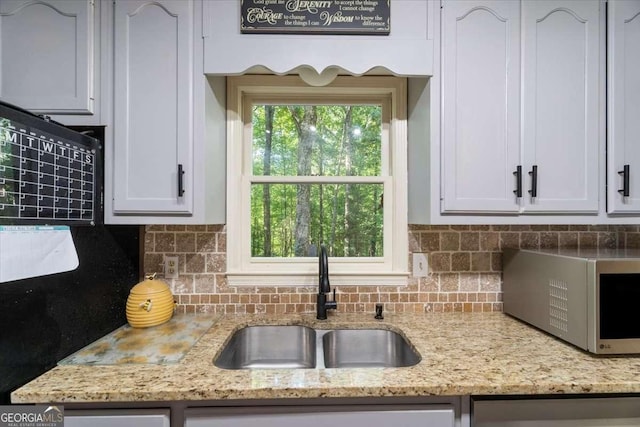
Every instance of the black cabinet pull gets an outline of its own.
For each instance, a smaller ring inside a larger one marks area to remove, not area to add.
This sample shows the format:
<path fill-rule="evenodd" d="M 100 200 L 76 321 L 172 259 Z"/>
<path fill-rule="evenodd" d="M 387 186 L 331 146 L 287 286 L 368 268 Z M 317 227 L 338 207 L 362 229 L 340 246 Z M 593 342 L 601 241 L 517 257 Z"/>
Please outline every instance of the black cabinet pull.
<path fill-rule="evenodd" d="M 516 176 L 516 190 L 513 191 L 517 198 L 521 198 L 522 196 L 522 166 L 518 165 L 516 169 L 517 170 L 512 173 Z"/>
<path fill-rule="evenodd" d="M 618 171 L 618 174 L 623 176 L 623 188 L 617 191 L 624 197 L 629 197 L 630 195 L 630 165 L 626 165 L 625 164 L 622 171 Z"/>
<path fill-rule="evenodd" d="M 184 173 L 183 166 L 182 164 L 178 164 L 178 197 L 182 197 L 184 194 L 183 177 Z"/>
<path fill-rule="evenodd" d="M 537 176 L 538 172 L 537 169 L 537 165 L 532 165 L 532 170 L 528 173 L 531 177 L 532 179 L 531 190 L 528 191 L 532 198 L 533 197 L 537 197 Z"/>

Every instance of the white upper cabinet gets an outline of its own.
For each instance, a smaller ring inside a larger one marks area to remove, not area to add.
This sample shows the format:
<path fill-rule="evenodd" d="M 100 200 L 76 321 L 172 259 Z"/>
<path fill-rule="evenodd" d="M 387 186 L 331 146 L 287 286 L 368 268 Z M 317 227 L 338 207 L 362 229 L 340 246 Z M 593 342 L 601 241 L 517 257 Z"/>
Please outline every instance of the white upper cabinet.
<path fill-rule="evenodd" d="M 608 10 L 608 166 L 608 212 L 616 214 L 640 214 L 640 0 L 610 0 Z"/>
<path fill-rule="evenodd" d="M 432 151 L 432 158 L 440 158 L 439 200 L 432 196 L 432 222 L 445 223 L 474 221 L 485 222 L 592 222 L 604 213 L 605 153 L 605 3 L 600 0 L 506 0 L 445 1 L 441 11 L 440 74 L 433 79 L 442 91 L 441 98 L 436 90 L 431 89 L 431 139 L 441 144 Z"/>
<path fill-rule="evenodd" d="M 517 194 L 517 177 L 514 173 L 520 163 L 520 3 L 512 0 L 498 1 L 453 1 L 444 3 L 442 10 L 442 46 L 443 126 L 441 134 L 443 151 L 443 212 L 494 212 L 517 213 L 519 209 Z"/>
<path fill-rule="evenodd" d="M 92 0 L 1 0 L 0 8 L 0 99 L 36 113 L 51 114 L 92 114 L 94 107 L 94 32 L 95 6 Z"/>
<path fill-rule="evenodd" d="M 184 0 L 166 1 L 128 0 L 115 2 L 114 31 L 114 73 L 113 214 L 191 214 L 193 207 L 193 39 L 193 3 Z"/>
<path fill-rule="evenodd" d="M 524 212 L 576 213 L 597 213 L 599 209 L 599 182 L 605 171 L 599 165 L 602 127 L 601 107 L 605 102 L 600 90 L 604 76 L 601 72 L 604 59 L 604 30 L 600 19 L 604 16 L 604 5 L 597 0 L 572 1 L 540 0 L 522 2 L 523 89 L 522 110 L 522 139 L 524 155 L 525 182 L 529 183 L 524 195 Z"/>

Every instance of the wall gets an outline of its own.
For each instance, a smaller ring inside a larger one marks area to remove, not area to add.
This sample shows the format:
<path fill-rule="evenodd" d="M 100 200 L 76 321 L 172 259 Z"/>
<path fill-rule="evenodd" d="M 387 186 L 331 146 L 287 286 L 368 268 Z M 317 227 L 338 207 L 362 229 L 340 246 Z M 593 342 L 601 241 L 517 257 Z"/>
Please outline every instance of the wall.
<path fill-rule="evenodd" d="M 501 276 L 502 265 L 501 252 L 503 248 L 640 248 L 640 226 L 528 225 L 474 225 L 434 226 L 410 225 L 409 230 L 409 251 L 428 253 L 430 275 L 425 278 L 410 278 L 407 286 L 340 286 L 337 291 L 340 312 L 373 312 L 376 302 L 384 303 L 385 311 L 396 312 L 502 311 Z M 152 225 L 146 227 L 144 266 L 146 273 L 156 272 L 162 277 L 163 255 L 178 255 L 180 275 L 178 279 L 168 280 L 178 303 L 179 312 L 255 313 L 270 313 L 315 312 L 316 287 L 229 287 L 226 282 L 226 234 L 224 225 L 177 226 L 173 225 Z"/>

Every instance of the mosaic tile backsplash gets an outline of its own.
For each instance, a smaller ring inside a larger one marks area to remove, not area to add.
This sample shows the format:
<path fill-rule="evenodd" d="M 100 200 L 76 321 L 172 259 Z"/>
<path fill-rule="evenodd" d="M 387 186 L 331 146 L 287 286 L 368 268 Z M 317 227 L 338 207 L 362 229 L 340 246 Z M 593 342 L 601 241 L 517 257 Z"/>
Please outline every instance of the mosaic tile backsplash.
<path fill-rule="evenodd" d="M 374 312 L 376 303 L 382 302 L 386 312 L 471 312 L 502 311 L 502 266 L 501 251 L 505 248 L 640 248 L 640 226 L 530 225 L 478 225 L 426 226 L 410 225 L 409 232 L 410 271 L 412 252 L 427 253 L 429 265 L 429 275 L 425 278 L 410 277 L 407 286 L 341 286 L 336 288 L 340 312 Z M 179 257 L 179 279 L 167 279 L 178 304 L 178 312 L 243 313 L 314 313 L 317 288 L 313 287 L 229 287 L 225 278 L 226 263 L 226 233 L 224 225 L 176 226 L 171 225 L 152 225 L 145 228 L 145 243 L 144 268 L 147 273 L 155 272 L 162 278 L 164 255 Z"/>

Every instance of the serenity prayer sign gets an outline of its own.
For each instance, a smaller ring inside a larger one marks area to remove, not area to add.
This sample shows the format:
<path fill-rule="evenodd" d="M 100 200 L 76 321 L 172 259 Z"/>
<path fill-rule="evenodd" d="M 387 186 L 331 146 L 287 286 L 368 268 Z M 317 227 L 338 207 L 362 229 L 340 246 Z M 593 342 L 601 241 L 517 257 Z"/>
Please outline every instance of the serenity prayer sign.
<path fill-rule="evenodd" d="M 307 33 L 332 34 L 379 35 L 388 35 L 390 31 L 390 0 L 241 0 L 241 33 L 276 33 L 283 34 L 287 33 L 298 34 Z"/>

